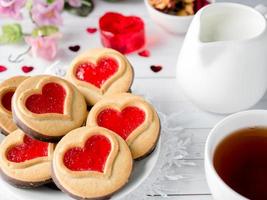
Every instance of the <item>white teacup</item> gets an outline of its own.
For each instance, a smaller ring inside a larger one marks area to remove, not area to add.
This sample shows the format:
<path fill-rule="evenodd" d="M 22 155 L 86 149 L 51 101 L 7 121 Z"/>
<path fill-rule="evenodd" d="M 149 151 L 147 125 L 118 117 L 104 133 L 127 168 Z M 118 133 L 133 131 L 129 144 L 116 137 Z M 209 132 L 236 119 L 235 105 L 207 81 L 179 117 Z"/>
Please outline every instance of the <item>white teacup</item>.
<path fill-rule="evenodd" d="M 213 162 L 214 153 L 218 144 L 227 136 L 235 131 L 243 128 L 259 126 L 267 126 L 267 110 L 248 110 L 250 111 L 245 111 L 234 114 L 227 117 L 216 125 L 211 131 L 207 139 L 205 147 L 205 169 L 207 181 L 212 194 L 215 200 L 248 200 L 246 198 L 236 192 L 227 185 L 220 177 L 217 173 L 214 167 Z"/>

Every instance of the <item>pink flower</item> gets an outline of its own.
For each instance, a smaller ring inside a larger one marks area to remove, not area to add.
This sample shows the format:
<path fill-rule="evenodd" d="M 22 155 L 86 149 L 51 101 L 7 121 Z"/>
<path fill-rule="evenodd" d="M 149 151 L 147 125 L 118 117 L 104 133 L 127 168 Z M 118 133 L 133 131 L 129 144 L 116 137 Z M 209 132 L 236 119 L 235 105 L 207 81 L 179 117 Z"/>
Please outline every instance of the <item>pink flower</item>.
<path fill-rule="evenodd" d="M 69 5 L 71 5 L 73 7 L 80 7 L 82 5 L 81 0 L 68 0 Z"/>
<path fill-rule="evenodd" d="M 20 13 L 21 8 L 25 5 L 26 1 L 27 0 L 0 0 L 0 15 L 7 17 L 10 17 L 16 19 L 20 19 L 22 18 L 21 11 Z"/>
<path fill-rule="evenodd" d="M 25 40 L 27 44 L 31 46 L 31 54 L 35 57 L 39 57 L 43 58 L 47 60 L 53 60 L 55 57 L 57 53 L 58 47 L 58 41 L 61 37 L 61 33 L 57 33 L 49 36 L 30 37 L 25 37 Z"/>
<path fill-rule="evenodd" d="M 41 0 L 33 0 L 33 4 L 31 12 L 32 18 L 35 23 L 40 26 L 47 25 L 61 25 L 62 23 L 61 11 L 63 10 L 64 4 L 64 0 L 55 0 L 53 3 L 49 4 L 45 2 L 47 1 Z"/>

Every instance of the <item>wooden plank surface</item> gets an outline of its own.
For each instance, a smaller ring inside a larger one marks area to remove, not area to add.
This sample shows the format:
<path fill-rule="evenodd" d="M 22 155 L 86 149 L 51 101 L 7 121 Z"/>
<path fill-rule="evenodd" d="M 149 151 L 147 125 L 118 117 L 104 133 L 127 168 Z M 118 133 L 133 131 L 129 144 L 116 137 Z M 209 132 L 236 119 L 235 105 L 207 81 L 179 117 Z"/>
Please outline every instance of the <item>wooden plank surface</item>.
<path fill-rule="evenodd" d="M 185 178 L 175 181 L 163 183 L 165 187 L 172 191 L 177 191 L 174 193 L 168 193 L 175 199 L 211 199 L 210 193 L 205 179 L 204 166 L 204 150 L 205 142 L 209 132 L 214 125 L 227 115 L 217 115 L 203 111 L 191 104 L 176 84 L 176 80 L 171 78 L 156 78 L 158 79 L 150 78 L 147 79 L 143 78 L 137 78 L 133 85 L 133 91 L 139 94 L 143 94 L 151 99 L 153 104 L 162 112 L 173 118 L 172 122 L 184 128 L 184 130 L 179 134 L 189 136 L 191 139 L 191 143 L 187 149 L 188 155 L 180 160 L 181 163 L 194 163 L 194 165 L 183 165 L 176 170 L 174 174 L 183 176 Z M 261 101 L 251 109 L 267 109 L 267 96 L 265 95 Z"/>

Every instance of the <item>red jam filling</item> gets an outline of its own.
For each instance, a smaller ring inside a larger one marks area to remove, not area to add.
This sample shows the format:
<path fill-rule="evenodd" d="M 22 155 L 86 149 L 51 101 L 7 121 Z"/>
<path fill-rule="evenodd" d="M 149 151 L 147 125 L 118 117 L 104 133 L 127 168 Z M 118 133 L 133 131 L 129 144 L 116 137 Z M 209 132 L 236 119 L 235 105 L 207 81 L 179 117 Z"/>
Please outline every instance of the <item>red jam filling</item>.
<path fill-rule="evenodd" d="M 20 163 L 25 161 L 40 157 L 44 157 L 48 156 L 48 147 L 49 143 L 43 142 L 32 138 L 26 135 L 25 134 L 23 141 L 23 143 L 18 145 L 14 146 L 7 151 L 6 155 L 8 160 L 12 162 Z"/>
<path fill-rule="evenodd" d="M 94 64 L 89 62 L 81 64 L 77 67 L 76 74 L 77 79 L 82 80 L 80 81 L 85 81 L 94 85 L 99 88 L 104 84 L 107 79 L 108 79 L 117 72 L 118 68 L 118 64 L 116 60 L 112 58 L 102 57 L 104 58 L 100 58 L 97 62 L 97 65 Z"/>
<path fill-rule="evenodd" d="M 106 128 L 115 132 L 121 136 L 125 141 L 131 133 L 139 126 L 144 122 L 145 118 L 145 112 L 142 110 L 136 107 L 131 106 L 125 108 L 120 112 L 114 109 L 105 109 L 98 114 L 97 118 L 97 122 L 99 126 Z"/>
<path fill-rule="evenodd" d="M 102 43 L 105 47 L 112 48 L 124 54 L 130 53 L 139 49 L 143 47 L 145 43 L 145 31 L 144 27 L 145 27 L 144 23 L 142 19 L 136 16 L 125 16 L 119 13 L 112 12 L 108 12 L 100 18 L 99 22 L 101 38 Z"/>
<path fill-rule="evenodd" d="M 109 139 L 102 135 L 94 135 L 89 138 L 86 142 L 84 147 L 83 148 L 77 147 L 72 148 L 68 150 L 65 154 L 63 159 L 64 161 L 65 166 L 69 169 L 73 171 L 94 171 L 103 172 L 105 167 L 105 164 L 111 150 L 111 144 L 109 140 Z"/>
<path fill-rule="evenodd" d="M 4 108 L 8 110 L 9 111 L 11 111 L 11 101 L 14 94 L 14 91 L 9 91 L 5 93 L 2 97 L 1 102 Z"/>
<path fill-rule="evenodd" d="M 42 94 L 34 94 L 28 97 L 25 104 L 26 104 L 27 109 L 32 112 L 37 114 L 50 113 L 58 113 L 63 114 L 64 112 L 64 101 L 66 96 L 66 92 L 64 88 L 60 85 L 56 83 L 48 83 L 43 86 L 42 90 Z"/>

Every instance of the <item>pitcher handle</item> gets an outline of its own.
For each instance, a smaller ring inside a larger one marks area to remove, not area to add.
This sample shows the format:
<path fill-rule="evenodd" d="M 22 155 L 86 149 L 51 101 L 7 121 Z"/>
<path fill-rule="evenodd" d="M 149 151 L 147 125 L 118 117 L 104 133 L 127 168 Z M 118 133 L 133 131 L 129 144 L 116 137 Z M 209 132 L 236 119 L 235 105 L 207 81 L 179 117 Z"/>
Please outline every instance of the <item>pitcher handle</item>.
<path fill-rule="evenodd" d="M 260 4 L 256 6 L 255 5 L 255 9 L 259 12 L 266 18 L 267 18 L 267 7 L 265 5 L 261 4 Z"/>

